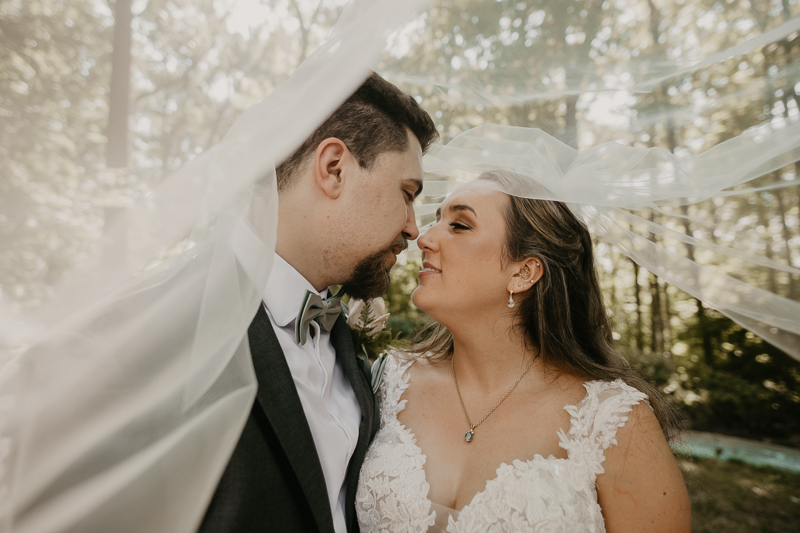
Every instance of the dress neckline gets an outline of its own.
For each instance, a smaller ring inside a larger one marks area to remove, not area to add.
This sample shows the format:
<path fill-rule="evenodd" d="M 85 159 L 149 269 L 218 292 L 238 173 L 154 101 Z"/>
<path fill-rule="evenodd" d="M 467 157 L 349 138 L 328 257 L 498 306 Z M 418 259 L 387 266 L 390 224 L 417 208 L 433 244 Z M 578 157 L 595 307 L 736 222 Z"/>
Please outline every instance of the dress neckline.
<path fill-rule="evenodd" d="M 467 504 L 458 509 L 434 502 L 428 498 L 430 487 L 424 466 L 427 461 L 427 456 L 417 444 L 416 436 L 413 431 L 400 421 L 398 416 L 404 409 L 406 400 L 399 400 L 410 385 L 410 375 L 408 375 L 398 398 L 398 408 L 393 410 L 393 416 L 401 431 L 410 437 L 409 443 L 417 455 L 422 459 L 421 464 L 422 476 L 426 490 L 422 497 L 430 504 L 439 506 L 457 514 L 456 521 L 464 511 L 471 507 L 479 497 L 485 494 L 505 476 L 519 468 L 542 462 L 551 464 L 558 463 L 566 463 L 570 461 L 570 452 L 560 441 L 559 445 L 567 451 L 567 458 L 561 458 L 550 455 L 545 457 L 538 453 L 528 460 L 514 459 L 510 464 L 502 461 L 497 468 L 493 477 L 486 480 L 484 488 L 476 492 Z M 578 403 L 563 406 L 567 411 L 580 405 L 585 401 L 589 393 L 587 386 L 590 382 L 586 382 L 583 387 L 587 389 L 586 394 Z M 401 377 L 407 373 L 416 361 L 412 361 L 401 371 Z M 575 420 L 574 416 L 570 412 L 570 425 L 566 434 L 568 436 L 573 427 Z"/>

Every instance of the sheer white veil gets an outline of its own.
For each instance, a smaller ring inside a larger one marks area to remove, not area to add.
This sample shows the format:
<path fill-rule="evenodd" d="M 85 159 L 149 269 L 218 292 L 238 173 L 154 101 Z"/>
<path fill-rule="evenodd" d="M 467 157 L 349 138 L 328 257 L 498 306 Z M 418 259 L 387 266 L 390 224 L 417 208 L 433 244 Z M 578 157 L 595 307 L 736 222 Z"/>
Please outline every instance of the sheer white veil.
<path fill-rule="evenodd" d="M 562 24 L 563 41 L 548 41 L 547 29 L 574 16 L 557 2 L 363 0 L 347 5 L 328 39 L 264 100 L 246 110 L 219 143 L 183 165 L 109 220 L 66 273 L 47 278 L 39 298 L 22 298 L 31 266 L 54 261 L 23 248 L 13 232 L 2 232 L 0 332 L 0 531 L 195 531 L 252 406 L 256 385 L 245 334 L 270 270 L 277 222 L 274 165 L 293 151 L 366 77 L 371 67 L 416 96 L 438 119 L 459 107 L 458 119 L 441 128 L 445 144 L 433 148 L 424 160 L 427 182 L 416 213 L 426 223 L 444 195 L 488 169 L 510 170 L 525 178 L 509 194 L 566 201 L 595 234 L 641 265 L 800 359 L 800 309 L 784 288 L 800 281 L 797 263 L 780 261 L 765 248 L 751 198 L 797 187 L 800 178 L 785 166 L 800 160 L 800 111 L 793 99 L 777 99 L 774 112 L 708 146 L 690 147 L 695 139 L 688 136 L 669 150 L 648 146 L 641 135 L 625 137 L 629 129 L 668 136 L 667 124 L 700 130 L 727 125 L 723 107 L 736 99 L 748 113 L 748 75 L 763 87 L 794 78 L 800 64 L 788 51 L 777 69 L 758 73 L 752 56 L 778 42 L 792 42 L 800 26 L 794 3 L 764 10 L 764 17 L 717 14 L 698 23 L 683 2 L 612 1 L 587 3 L 581 23 Z M 616 95 L 661 94 L 663 81 L 743 60 L 742 79 L 717 89 L 717 98 L 669 100 L 614 123 Z M 276 215 L 256 230 L 262 240 L 260 273 L 243 273 L 228 241 L 232 229 L 255 201 L 259 210 Z M 3 166 L 4 178 L 35 198 L 49 183 L 48 169 Z M 43 205 L 15 206 L 10 194 L 0 201 L 0 222 L 35 220 Z M 29 116 L 6 105 L 3 109 L 15 126 L 2 130 L 4 143 L 23 134 Z M 673 27 L 689 37 L 679 46 L 661 46 L 657 33 L 668 34 Z M 11 22 L 26 8 L 13 1 L 0 6 L 0 16 Z M 22 57 L 31 45 L 23 38 L 10 49 Z M 575 127 L 576 115 L 590 123 L 599 114 L 595 129 Z M 43 159 L 56 155 L 32 145 L 30 151 Z M 211 4 L 182 0 L 182 9 Z M 476 28 L 468 39 L 453 27 Z M 498 28 L 491 36 L 480 23 Z M 57 104 L 49 112 L 58 120 Z"/>
<path fill-rule="evenodd" d="M 355 6 L 340 22 L 332 37 L 266 100 L 246 110 L 221 142 L 157 185 L 147 196 L 124 210 L 104 233 L 115 245 L 111 259 L 100 241 L 93 256 L 55 284 L 47 301 L 25 308 L 4 301 L 2 322 L 3 364 L 0 370 L 0 531 L 53 531 L 195 531 L 249 413 L 257 389 L 246 334 L 270 270 L 277 223 L 277 196 L 273 163 L 286 157 L 366 78 L 394 27 L 413 13 L 417 3 L 382 1 Z M 250 279 L 238 265 L 228 239 L 235 224 L 247 213 L 255 187 L 258 207 L 275 216 L 259 217 L 267 225 L 255 229 L 264 242 L 261 250 L 253 250 L 263 268 Z M 187 249 L 171 260 L 157 259 L 178 242 Z"/>
<path fill-rule="evenodd" d="M 745 184 L 800 158 L 800 123 L 778 128 L 757 129 L 720 144 L 696 156 L 681 157 L 660 148 L 639 149 L 612 142 L 603 143 L 578 151 L 540 130 L 487 124 L 460 134 L 446 146 L 437 146 L 425 157 L 425 168 L 431 178 L 426 184 L 425 194 L 435 198 L 422 208 L 428 212 L 439 207 L 435 199 L 461 184 L 476 179 L 483 171 L 497 169 L 514 172 L 521 180 L 513 187 L 490 183 L 494 188 L 515 196 L 565 202 L 598 238 L 614 246 L 635 262 L 730 318 L 800 360 L 800 303 L 741 279 L 740 268 L 752 275 L 753 271 L 771 271 L 800 276 L 800 269 L 749 252 L 736 245 L 723 246 L 669 227 L 666 218 L 682 218 L 680 206 L 695 205 L 725 194 L 734 186 Z M 653 222 L 653 213 L 661 215 L 661 223 Z"/>

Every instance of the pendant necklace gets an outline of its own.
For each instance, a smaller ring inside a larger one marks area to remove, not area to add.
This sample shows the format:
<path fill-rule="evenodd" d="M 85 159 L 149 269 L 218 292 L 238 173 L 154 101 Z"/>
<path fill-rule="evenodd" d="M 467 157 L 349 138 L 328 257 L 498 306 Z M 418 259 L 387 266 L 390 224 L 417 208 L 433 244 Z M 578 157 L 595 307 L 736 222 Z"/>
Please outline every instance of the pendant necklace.
<path fill-rule="evenodd" d="M 451 358 L 451 368 L 460 402 L 467 421 L 470 428 L 465 435 L 464 438 L 467 443 L 473 442 L 474 434 L 474 430 L 489 417 L 510 394 L 515 388 L 530 369 L 535 359 L 532 359 L 528 365 L 508 391 L 505 394 L 483 418 L 475 424 L 472 424 L 468 414 L 462 397 L 460 391 L 454 366 L 454 354 Z"/>

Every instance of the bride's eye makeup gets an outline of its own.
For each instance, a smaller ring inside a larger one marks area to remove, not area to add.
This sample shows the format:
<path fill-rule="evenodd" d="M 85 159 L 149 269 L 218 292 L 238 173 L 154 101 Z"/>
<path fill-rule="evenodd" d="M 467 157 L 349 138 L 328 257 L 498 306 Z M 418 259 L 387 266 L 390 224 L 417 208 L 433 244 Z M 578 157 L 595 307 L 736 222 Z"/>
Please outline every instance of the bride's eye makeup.
<path fill-rule="evenodd" d="M 452 222 L 448 224 L 452 227 L 452 228 L 460 230 L 467 230 L 472 228 L 458 222 Z"/>

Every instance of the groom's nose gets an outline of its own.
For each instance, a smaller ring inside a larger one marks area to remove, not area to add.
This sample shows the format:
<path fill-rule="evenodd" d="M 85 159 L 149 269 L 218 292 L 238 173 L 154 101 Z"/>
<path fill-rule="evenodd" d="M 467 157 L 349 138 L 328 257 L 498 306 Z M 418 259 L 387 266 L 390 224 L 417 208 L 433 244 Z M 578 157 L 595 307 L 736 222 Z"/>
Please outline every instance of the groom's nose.
<path fill-rule="evenodd" d="M 412 204 L 407 210 L 407 217 L 406 224 L 402 231 L 402 235 L 408 240 L 414 240 L 418 238 L 419 234 L 419 230 L 416 223 L 416 219 L 415 212 Z"/>

